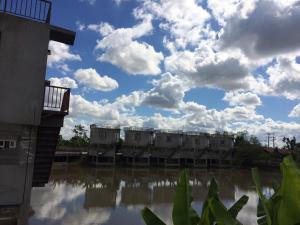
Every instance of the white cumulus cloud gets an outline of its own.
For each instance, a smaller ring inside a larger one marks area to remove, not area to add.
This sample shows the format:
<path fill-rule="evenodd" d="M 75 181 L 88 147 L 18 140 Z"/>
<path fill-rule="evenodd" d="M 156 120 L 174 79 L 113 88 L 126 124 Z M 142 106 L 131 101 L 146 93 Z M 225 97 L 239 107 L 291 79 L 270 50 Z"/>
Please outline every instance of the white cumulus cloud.
<path fill-rule="evenodd" d="M 289 117 L 296 117 L 300 118 L 300 104 L 299 104 L 295 106 L 289 114 Z"/>
<path fill-rule="evenodd" d="M 261 105 L 261 101 L 258 95 L 250 92 L 241 92 L 243 93 L 237 92 L 227 92 L 224 97 L 223 100 L 229 102 L 229 105 L 234 106 L 238 105 L 247 106 L 254 106 Z"/>
<path fill-rule="evenodd" d="M 245 17 L 239 16 L 240 12 L 239 10 L 228 20 L 224 28 L 224 32 L 221 38 L 221 45 L 225 48 L 239 48 L 249 57 L 255 59 L 261 57 L 275 56 L 277 55 L 296 51 L 300 49 L 300 45 L 299 41 L 300 37 L 300 27 L 298 22 L 300 19 L 300 7 L 299 3 L 285 4 L 281 4 L 282 1 L 262 0 L 260 1 L 255 1 L 256 3 L 253 10 Z"/>
<path fill-rule="evenodd" d="M 90 88 L 101 91 L 110 91 L 115 89 L 118 88 L 118 84 L 117 81 L 105 75 L 104 76 L 100 76 L 96 70 L 92 68 L 87 68 L 89 69 L 78 69 L 74 74 L 75 79 L 81 84 L 89 88 Z"/>
<path fill-rule="evenodd" d="M 269 85 L 272 89 L 274 93 L 274 95 L 283 96 L 284 96 L 289 99 L 300 99 L 300 64 L 296 63 L 296 58 L 294 57 L 278 57 L 277 62 L 273 65 L 269 67 L 268 67 L 266 71 L 269 76 L 268 80 L 269 84 Z"/>
<path fill-rule="evenodd" d="M 97 41 L 96 50 L 102 50 L 103 52 L 97 59 L 98 61 L 105 62 L 109 62 L 114 65 L 120 68 L 130 74 L 137 75 L 137 74 L 144 75 L 156 75 L 161 73 L 160 62 L 165 58 L 161 52 L 156 52 L 154 47 L 144 42 L 141 42 L 137 40 L 143 36 L 150 34 L 153 28 L 152 26 L 151 17 L 146 17 L 141 23 L 131 28 L 123 28 L 115 29 L 110 25 L 106 23 L 102 23 L 99 25 L 92 24 L 87 27 L 99 33 L 103 38 Z"/>
<path fill-rule="evenodd" d="M 49 44 L 49 50 L 51 51 L 51 55 L 48 56 L 48 58 L 47 65 L 50 67 L 55 67 L 63 69 L 64 69 L 64 67 L 67 72 L 69 70 L 67 64 L 66 66 L 66 61 L 81 61 L 81 58 L 79 54 L 75 54 L 70 51 L 70 46 L 69 46 L 65 44 L 53 41 L 50 41 Z"/>
<path fill-rule="evenodd" d="M 210 14 L 199 4 L 197 0 L 161 0 L 155 1 L 147 0 L 143 0 L 142 6 L 136 9 L 134 13 L 137 18 L 141 17 L 150 13 L 157 19 L 161 20 L 160 24 L 160 28 L 168 30 L 172 36 L 175 40 L 177 46 L 184 47 L 188 44 L 196 44 L 200 39 L 203 35 L 203 28 L 206 22 L 210 18 Z"/>
<path fill-rule="evenodd" d="M 49 80 L 51 84 L 52 85 L 61 87 L 72 88 L 77 88 L 78 86 L 75 80 L 72 79 L 68 77 L 63 77 L 59 78 L 57 77 L 53 77 L 49 79 Z"/>
<path fill-rule="evenodd" d="M 143 101 L 143 104 L 149 105 L 161 108 L 172 109 L 177 109 L 182 102 L 185 94 L 186 89 L 187 91 L 187 86 L 184 82 L 184 81 L 173 75 L 169 73 L 164 73 L 159 80 L 155 80 L 151 83 L 155 86 L 151 90 L 145 93 L 145 97 Z"/>

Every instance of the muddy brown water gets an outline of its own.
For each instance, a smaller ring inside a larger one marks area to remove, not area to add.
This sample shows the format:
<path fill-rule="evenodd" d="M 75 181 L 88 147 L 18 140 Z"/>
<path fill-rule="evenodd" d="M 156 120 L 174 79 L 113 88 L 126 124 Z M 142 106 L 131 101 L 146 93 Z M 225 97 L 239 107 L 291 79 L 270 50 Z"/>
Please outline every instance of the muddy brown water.
<path fill-rule="evenodd" d="M 180 169 L 104 168 L 88 168 L 77 165 L 68 166 L 54 164 L 50 180 L 46 187 L 33 189 L 32 194 L 31 203 L 34 213 L 30 218 L 29 225 L 54 225 L 62 224 L 73 225 L 114 225 L 118 224 L 129 225 L 140 225 L 144 224 L 141 216 L 140 211 L 144 206 L 148 206 L 166 222 L 171 225 L 172 204 Z M 246 225 L 256 224 L 256 211 L 257 197 L 252 179 L 250 170 L 232 169 L 189 169 L 191 183 L 194 201 L 193 206 L 199 213 L 207 192 L 207 186 L 211 178 L 215 177 L 219 183 L 220 193 L 220 197 L 227 207 L 244 194 L 248 195 L 250 198 L 247 205 L 238 216 L 239 220 Z M 269 171 L 263 170 L 261 174 L 264 191 L 269 196 L 272 192 L 272 185 L 274 180 L 280 180 L 280 173 L 276 170 Z"/>

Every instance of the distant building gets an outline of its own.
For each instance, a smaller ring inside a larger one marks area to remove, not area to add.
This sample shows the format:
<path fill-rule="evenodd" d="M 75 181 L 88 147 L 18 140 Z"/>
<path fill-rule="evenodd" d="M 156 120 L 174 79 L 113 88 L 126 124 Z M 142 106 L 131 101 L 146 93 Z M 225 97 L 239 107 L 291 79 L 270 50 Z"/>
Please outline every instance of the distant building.
<path fill-rule="evenodd" d="M 155 139 L 154 146 L 157 148 L 177 148 L 182 146 L 183 136 L 183 135 L 182 131 L 163 130 L 157 130 L 155 133 Z"/>
<path fill-rule="evenodd" d="M 146 147 L 153 144 L 154 140 L 154 129 L 150 128 L 143 128 L 129 127 L 124 129 L 125 136 L 124 145 L 126 146 L 145 147 Z"/>
<path fill-rule="evenodd" d="M 120 136 L 120 128 L 108 127 L 98 127 L 95 125 L 91 125 L 89 157 L 92 164 L 108 166 L 108 165 L 143 166 L 165 166 L 172 167 L 180 166 L 203 167 L 208 167 L 231 166 L 233 155 L 233 136 L 227 135 L 211 135 L 206 133 L 196 132 L 186 132 L 170 130 L 155 130 L 151 128 L 146 128 L 128 127 L 123 129 L 124 133 L 124 141 L 117 145 L 114 145 L 119 142 Z"/>
<path fill-rule="evenodd" d="M 114 145 L 118 143 L 120 139 L 120 129 L 119 127 L 107 126 L 98 126 L 94 124 L 90 126 L 90 144 L 93 145 Z"/>
<path fill-rule="evenodd" d="M 196 132 L 185 132 L 183 135 L 183 143 L 182 148 L 185 149 L 201 149 L 208 148 L 209 146 L 209 135 L 204 133 Z"/>
<path fill-rule="evenodd" d="M 210 135 L 209 142 L 210 149 L 214 150 L 227 151 L 232 150 L 234 147 L 234 139 L 231 135 L 213 134 L 215 135 Z"/>

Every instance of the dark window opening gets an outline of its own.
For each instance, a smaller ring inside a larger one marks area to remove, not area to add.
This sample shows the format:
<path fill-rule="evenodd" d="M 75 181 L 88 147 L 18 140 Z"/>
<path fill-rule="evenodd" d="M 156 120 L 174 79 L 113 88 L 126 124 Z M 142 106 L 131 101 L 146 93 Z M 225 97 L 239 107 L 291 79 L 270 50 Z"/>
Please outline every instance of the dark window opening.
<path fill-rule="evenodd" d="M 167 136 L 166 138 L 166 142 L 172 142 L 172 137 L 171 136 Z"/>

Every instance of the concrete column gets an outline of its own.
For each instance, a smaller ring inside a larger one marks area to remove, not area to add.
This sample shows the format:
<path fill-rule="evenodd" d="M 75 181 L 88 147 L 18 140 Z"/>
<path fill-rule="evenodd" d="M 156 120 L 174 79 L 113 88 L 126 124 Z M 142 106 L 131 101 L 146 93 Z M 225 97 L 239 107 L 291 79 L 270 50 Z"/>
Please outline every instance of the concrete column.
<path fill-rule="evenodd" d="M 22 149 L 25 153 L 23 156 L 25 161 L 25 165 L 21 165 L 24 167 L 25 171 L 25 178 L 23 193 L 23 198 L 22 202 L 20 206 L 20 215 L 18 224 L 21 225 L 27 225 L 28 223 L 29 212 L 31 195 L 32 183 L 33 179 L 34 159 L 36 149 L 37 127 L 31 126 L 30 126 L 23 127 L 22 135 L 22 139 L 21 142 L 24 141 L 24 143 L 23 144 L 27 142 L 27 144 L 23 145 Z"/>

